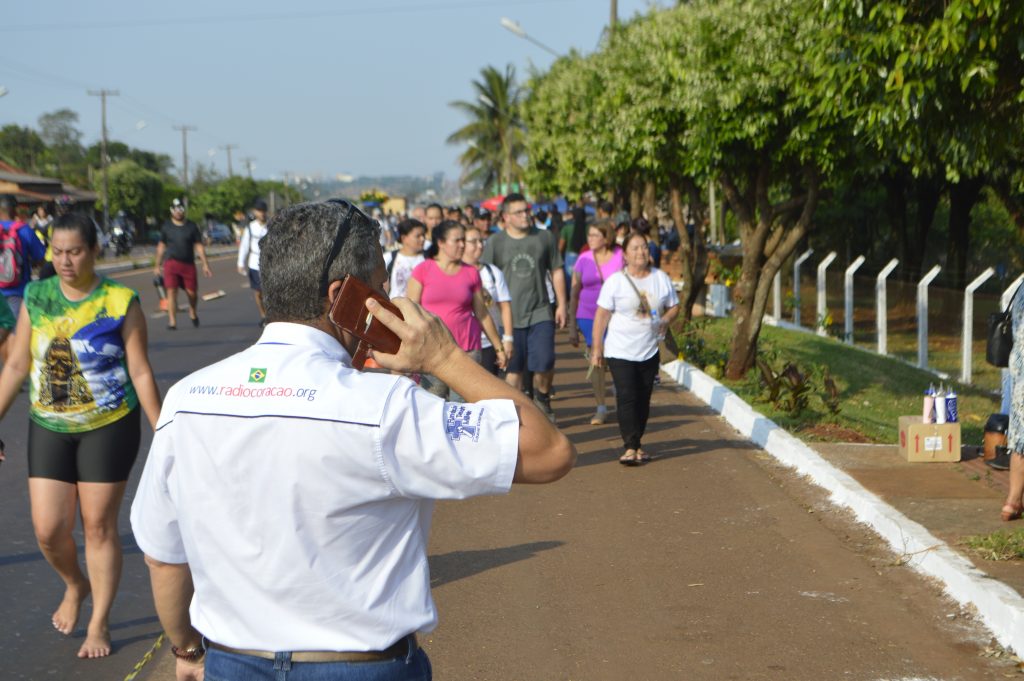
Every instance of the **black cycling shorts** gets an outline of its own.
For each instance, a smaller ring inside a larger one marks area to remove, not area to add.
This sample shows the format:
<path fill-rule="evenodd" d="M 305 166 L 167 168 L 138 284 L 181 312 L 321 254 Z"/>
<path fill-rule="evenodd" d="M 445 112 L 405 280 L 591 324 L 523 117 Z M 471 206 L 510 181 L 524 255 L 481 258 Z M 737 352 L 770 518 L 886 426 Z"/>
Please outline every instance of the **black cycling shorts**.
<path fill-rule="evenodd" d="M 76 433 L 63 433 L 52 431 L 30 420 L 28 448 L 29 477 L 53 479 L 74 484 L 78 482 L 96 482 L 109 483 L 126 481 L 137 456 L 141 437 L 140 422 L 140 408 L 136 407 L 127 415 L 115 422 L 91 431 Z"/>

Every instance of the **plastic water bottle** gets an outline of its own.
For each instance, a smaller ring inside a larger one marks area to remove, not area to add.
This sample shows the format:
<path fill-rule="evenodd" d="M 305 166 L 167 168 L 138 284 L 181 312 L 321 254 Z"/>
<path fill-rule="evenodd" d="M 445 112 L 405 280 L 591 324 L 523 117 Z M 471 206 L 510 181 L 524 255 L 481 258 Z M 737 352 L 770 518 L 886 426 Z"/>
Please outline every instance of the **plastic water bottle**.
<path fill-rule="evenodd" d="M 940 386 L 939 390 L 935 396 L 935 424 L 942 424 L 946 423 L 946 402 L 944 389 Z"/>
<path fill-rule="evenodd" d="M 651 308 L 651 322 L 653 331 L 659 342 L 665 339 L 665 331 L 661 326 L 661 321 L 659 312 L 655 309 Z"/>

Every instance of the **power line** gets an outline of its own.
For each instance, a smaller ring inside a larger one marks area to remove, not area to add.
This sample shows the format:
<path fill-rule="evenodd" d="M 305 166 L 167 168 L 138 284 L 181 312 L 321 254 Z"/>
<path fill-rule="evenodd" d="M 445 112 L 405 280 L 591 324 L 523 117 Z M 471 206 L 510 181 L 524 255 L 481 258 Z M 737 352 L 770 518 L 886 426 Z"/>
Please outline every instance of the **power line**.
<path fill-rule="evenodd" d="M 53 23 L 10 25 L 0 25 L 0 33 L 8 32 L 82 30 L 93 30 L 215 24 L 224 23 L 234 24 L 258 22 L 315 19 L 335 17 L 367 16 L 393 14 L 403 12 L 430 12 L 469 9 L 492 6 L 502 7 L 561 3 L 572 2 L 576 0 L 473 0 L 457 2 L 438 3 L 431 5 L 402 5 L 391 7 L 366 7 L 357 9 L 307 12 L 275 13 L 255 15 L 212 15 L 204 17 L 188 17 L 100 22 Z"/>

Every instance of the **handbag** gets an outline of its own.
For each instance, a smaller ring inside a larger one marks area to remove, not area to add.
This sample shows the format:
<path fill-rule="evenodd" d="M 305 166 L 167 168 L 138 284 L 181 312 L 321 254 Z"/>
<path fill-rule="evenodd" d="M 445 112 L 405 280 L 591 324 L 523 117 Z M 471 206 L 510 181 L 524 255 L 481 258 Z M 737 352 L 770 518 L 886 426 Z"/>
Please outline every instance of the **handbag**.
<path fill-rule="evenodd" d="M 1012 316 L 1013 304 L 1022 286 L 1018 286 L 1006 310 L 990 314 L 988 320 L 988 334 L 986 348 L 986 359 L 988 363 L 996 367 L 1005 368 L 1009 366 L 1010 353 L 1013 346 L 1013 331 Z"/>

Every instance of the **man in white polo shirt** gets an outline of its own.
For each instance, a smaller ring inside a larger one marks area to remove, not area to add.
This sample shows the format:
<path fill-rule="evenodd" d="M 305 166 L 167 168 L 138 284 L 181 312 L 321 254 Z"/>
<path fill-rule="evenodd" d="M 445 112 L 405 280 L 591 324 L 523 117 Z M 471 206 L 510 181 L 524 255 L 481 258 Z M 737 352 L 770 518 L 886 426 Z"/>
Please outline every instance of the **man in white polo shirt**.
<path fill-rule="evenodd" d="M 572 445 L 524 395 L 487 372 L 460 350 L 441 321 L 406 299 L 397 299 L 404 321 L 369 302 L 369 310 L 402 338 L 398 354 L 373 356 L 384 369 L 434 374 L 466 398 L 467 404 L 448 404 L 400 376 L 355 371 L 350 364 L 355 339 L 330 324 L 327 313 L 346 275 L 358 276 L 382 293 L 386 276 L 375 223 L 349 203 L 334 201 L 288 207 L 272 219 L 261 247 L 260 269 L 269 324 L 255 346 L 184 378 L 169 391 L 132 509 L 132 527 L 150 568 L 157 612 L 173 646 L 179 679 L 201 679 L 204 668 L 216 679 L 430 679 L 430 666 L 414 635 L 437 625 L 426 554 L 433 500 L 508 492 L 512 482 L 551 482 L 568 473 L 576 456 Z"/>

